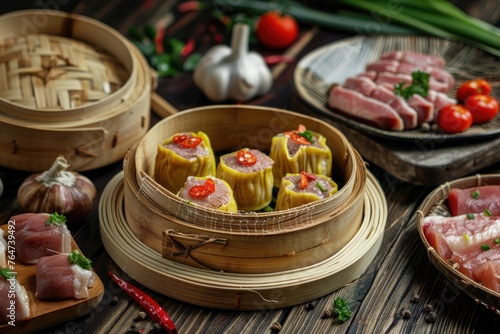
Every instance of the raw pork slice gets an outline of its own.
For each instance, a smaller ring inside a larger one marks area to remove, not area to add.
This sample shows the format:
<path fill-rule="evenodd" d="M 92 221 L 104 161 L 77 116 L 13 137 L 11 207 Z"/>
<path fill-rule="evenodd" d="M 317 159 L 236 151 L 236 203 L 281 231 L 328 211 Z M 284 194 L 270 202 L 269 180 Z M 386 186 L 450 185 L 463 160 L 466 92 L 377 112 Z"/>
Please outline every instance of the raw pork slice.
<path fill-rule="evenodd" d="M 3 236 L 5 234 L 4 233 L 3 229 L 0 229 L 0 269 L 6 268 L 7 264 L 7 259 L 6 255 L 7 249 L 7 243 Z"/>
<path fill-rule="evenodd" d="M 328 102 L 329 107 L 334 108 L 354 118 L 359 119 L 383 129 L 400 131 L 404 129 L 404 124 L 402 119 L 398 113 L 390 106 L 378 100 L 366 96 L 356 91 L 342 87 L 337 85 L 332 88 L 329 95 Z"/>
<path fill-rule="evenodd" d="M 92 270 L 84 269 L 78 265 L 70 263 L 68 252 L 54 255 L 42 257 L 38 261 L 36 265 L 36 290 L 35 297 L 38 299 L 61 299 L 72 298 L 81 299 L 90 297 L 88 289 L 94 285 L 95 279 L 95 275 Z"/>
<path fill-rule="evenodd" d="M 445 259 L 450 259 L 453 253 L 462 251 L 471 245 L 475 245 L 493 238 L 498 238 L 500 235 L 500 216 L 486 216 L 482 214 L 475 214 L 472 219 L 466 215 L 462 215 L 453 217 L 431 216 L 425 217 L 422 221 L 422 229 L 427 240 L 440 256 Z"/>
<path fill-rule="evenodd" d="M 392 60 L 396 60 L 404 62 L 422 65 L 426 65 L 444 68 L 445 64 L 444 58 L 438 56 L 420 53 L 411 51 L 394 50 L 381 55 L 380 59 Z"/>
<path fill-rule="evenodd" d="M 25 288 L 15 278 L 7 279 L 0 275 L 0 324 L 9 323 L 14 324 L 18 321 L 26 319 L 30 316 L 30 311 L 29 298 Z M 14 301 L 14 309 L 11 311 L 11 301 Z"/>
<path fill-rule="evenodd" d="M 475 277 L 477 277 L 478 281 L 484 286 L 496 292 L 500 293 L 500 261 L 488 261 L 477 268 L 474 272 Z"/>
<path fill-rule="evenodd" d="M 489 261 L 500 261 L 500 243 L 495 243 L 495 239 L 499 239 L 497 235 L 495 237 L 480 243 L 474 244 L 458 252 L 453 252 L 451 260 L 460 272 L 461 272 L 466 276 L 476 281 L 480 280 L 475 274 L 476 270 L 480 276 L 485 274 L 481 270 L 477 271 L 481 266 Z M 488 249 L 484 249 L 483 246 L 488 246 Z"/>
<path fill-rule="evenodd" d="M 500 185 L 490 185 L 488 186 L 482 186 L 463 189 L 454 188 L 450 190 L 448 197 L 448 205 L 453 216 L 470 213 L 475 213 L 484 212 L 487 208 L 493 216 L 500 215 Z"/>
<path fill-rule="evenodd" d="M 39 258 L 44 256 L 53 255 L 54 253 L 67 252 L 71 252 L 71 234 L 64 222 L 59 225 L 48 223 L 49 214 L 42 213 L 16 224 L 15 234 L 16 242 L 16 254 L 19 260 L 27 264 L 35 264 Z M 17 219 L 14 216 L 11 220 Z"/>

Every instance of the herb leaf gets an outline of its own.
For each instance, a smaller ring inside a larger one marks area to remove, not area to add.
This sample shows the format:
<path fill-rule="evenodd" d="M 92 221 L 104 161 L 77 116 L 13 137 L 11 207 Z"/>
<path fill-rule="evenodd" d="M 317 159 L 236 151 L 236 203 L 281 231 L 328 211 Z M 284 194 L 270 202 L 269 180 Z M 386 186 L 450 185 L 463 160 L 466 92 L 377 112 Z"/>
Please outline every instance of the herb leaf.
<path fill-rule="evenodd" d="M 69 260 L 71 264 L 76 264 L 82 268 L 87 270 L 91 268 L 91 263 L 93 262 L 89 259 L 85 257 L 77 250 L 73 250 L 68 256 Z"/>
<path fill-rule="evenodd" d="M 417 71 L 412 72 L 411 77 L 412 75 L 412 82 L 410 86 L 404 87 L 406 82 L 401 82 L 393 87 L 396 94 L 401 96 L 405 99 L 411 98 L 414 94 L 418 94 L 424 97 L 427 97 L 429 89 L 429 83 L 430 75 L 429 73 L 417 70 Z"/>
<path fill-rule="evenodd" d="M 50 215 L 48 221 L 45 223 L 47 227 L 48 226 L 52 224 L 52 225 L 61 226 L 67 222 L 67 219 L 65 215 L 59 214 L 56 212 L 55 212 Z"/>
<path fill-rule="evenodd" d="M 348 320 L 351 316 L 351 311 L 349 305 L 347 301 L 339 297 L 337 297 L 334 301 L 333 306 L 333 310 L 338 316 L 338 318 L 340 322 L 344 322 Z"/>

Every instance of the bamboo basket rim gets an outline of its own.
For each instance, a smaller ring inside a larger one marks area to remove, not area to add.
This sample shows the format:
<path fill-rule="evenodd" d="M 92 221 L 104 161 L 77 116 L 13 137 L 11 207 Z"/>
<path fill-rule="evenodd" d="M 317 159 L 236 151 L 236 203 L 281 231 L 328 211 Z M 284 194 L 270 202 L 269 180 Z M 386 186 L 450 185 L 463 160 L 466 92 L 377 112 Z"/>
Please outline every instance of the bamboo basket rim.
<path fill-rule="evenodd" d="M 137 61 L 130 49 L 130 42 L 116 30 L 108 25 L 95 19 L 83 15 L 50 9 L 39 10 L 37 9 L 24 9 L 7 13 L 0 15 L 0 22 L 7 20 L 18 20 L 21 22 L 20 18 L 28 16 L 45 15 L 67 20 L 71 22 L 79 22 L 97 27 L 110 36 L 122 46 L 119 56 L 116 51 L 104 45 L 98 45 L 98 47 L 105 50 L 111 56 L 117 59 L 120 59 L 120 63 L 124 66 L 128 74 L 127 79 L 120 88 L 113 93 L 95 102 L 90 103 L 86 105 L 65 110 L 61 110 L 53 108 L 40 109 L 14 103 L 4 98 L 0 97 L 0 106 L 2 113 L 6 113 L 12 117 L 17 117 L 18 108 L 12 112 L 7 112 L 13 107 L 20 107 L 32 115 L 42 112 L 48 116 L 52 114 L 70 113 L 73 117 L 77 117 L 83 112 L 97 112 L 102 108 L 101 104 L 105 104 L 121 95 L 127 96 L 134 91 L 133 82 L 131 78 L 137 67 Z M 87 41 L 66 35 L 65 36 L 55 35 L 61 37 L 72 38 L 78 41 L 95 45 L 92 41 Z M 70 28 L 69 33 L 75 33 Z"/>
<path fill-rule="evenodd" d="M 295 305 L 324 296 L 348 284 L 362 275 L 377 253 L 382 241 L 387 218 L 387 203 L 382 189 L 372 174 L 368 172 L 366 190 L 363 195 L 364 207 L 364 215 L 361 227 L 353 238 L 339 251 L 327 259 L 306 267 L 279 272 L 260 274 L 249 274 L 227 273 L 201 269 L 182 264 L 163 258 L 150 248 L 144 245 L 130 229 L 125 217 L 123 204 L 124 172 L 120 171 L 106 186 L 99 203 L 100 232 L 105 248 L 120 268 L 136 281 L 153 290 L 178 300 L 202 306 L 224 309 L 253 310 L 263 307 L 280 308 Z M 278 291 L 285 293 L 282 300 L 273 300 L 273 292 Z"/>
<path fill-rule="evenodd" d="M 350 174 L 336 194 L 325 199 L 309 203 L 298 208 L 293 208 L 270 212 L 242 212 L 234 213 L 226 212 L 206 207 L 198 207 L 195 209 L 206 215 L 216 215 L 228 220 L 232 217 L 244 217 L 249 220 L 258 220 L 267 219 L 271 220 L 284 215 L 288 215 L 297 217 L 310 211 L 318 210 L 319 205 L 326 207 L 329 203 L 337 201 L 339 199 L 344 200 L 338 203 L 339 207 L 345 206 L 350 198 L 352 199 L 351 192 L 359 193 L 359 188 L 363 188 L 366 183 L 366 165 L 355 150 L 349 143 L 344 134 L 339 130 L 325 121 L 293 111 L 270 107 L 243 105 L 212 105 L 188 109 L 165 118 L 153 126 L 143 138 L 138 143 L 135 151 L 129 152 L 126 159 L 128 164 L 133 163 L 135 166 L 135 173 L 136 181 L 129 180 L 129 182 L 134 182 L 139 185 L 139 191 L 143 192 L 150 202 L 160 208 L 163 206 L 153 199 L 165 196 L 179 206 L 185 206 L 185 201 L 156 182 L 152 176 L 140 168 L 142 161 L 145 159 L 138 147 L 143 146 L 150 136 L 163 126 L 163 124 L 179 117 L 200 112 L 214 112 L 218 110 L 232 110 L 230 109 L 265 112 L 276 112 L 303 119 L 316 123 L 320 126 L 326 128 L 337 136 L 342 142 L 345 154 L 342 158 L 351 170 Z M 336 211 L 329 207 L 329 213 L 332 214 Z"/>
<path fill-rule="evenodd" d="M 422 227 L 422 220 L 437 206 L 442 204 L 446 200 L 451 189 L 456 188 L 466 188 L 484 185 L 500 185 L 500 174 L 475 174 L 475 175 L 457 179 L 443 183 L 434 189 L 425 199 L 421 204 L 417 211 L 417 227 L 420 238 L 426 250 L 431 263 L 443 274 L 449 279 L 459 288 L 479 303 L 498 314 L 500 314 L 500 293 L 494 291 L 469 278 L 455 268 L 447 261 L 440 257 L 437 252 L 428 242 L 424 234 Z"/>
<path fill-rule="evenodd" d="M 240 235 L 249 236 L 254 235 L 258 235 L 266 236 L 284 234 L 297 229 L 297 222 L 293 221 L 298 217 L 304 216 L 307 220 L 305 225 L 301 225 L 301 229 L 311 228 L 319 224 L 323 224 L 326 219 L 332 219 L 348 210 L 351 204 L 358 201 L 365 191 L 367 179 L 367 170 L 361 157 L 357 151 L 353 149 L 353 157 L 362 168 L 359 168 L 357 173 L 352 177 L 354 185 L 352 193 L 347 197 L 346 202 L 333 209 L 325 206 L 321 211 L 316 210 L 318 204 L 310 203 L 301 206 L 299 210 L 292 209 L 275 211 L 271 215 L 268 213 L 259 214 L 250 212 L 236 213 L 229 213 L 214 209 L 196 206 L 195 210 L 200 210 L 204 215 L 208 212 L 218 215 L 221 214 L 243 218 L 248 225 L 242 226 L 240 230 L 236 228 L 224 228 L 223 221 L 217 221 L 210 225 L 187 221 L 177 217 L 152 201 L 150 196 L 143 196 L 143 185 L 138 185 L 134 176 L 133 178 L 135 165 L 133 162 L 138 145 L 134 145 L 129 151 L 125 157 L 123 166 L 124 174 L 124 182 L 126 186 L 133 190 L 138 200 L 149 210 L 159 216 L 168 216 L 168 220 L 175 220 L 177 224 L 188 227 L 195 226 L 197 230 L 213 234 L 221 234 L 233 236 Z M 266 230 L 258 229 L 251 230 L 251 222 L 257 221 Z M 272 220 L 267 220 L 271 217 L 286 215 L 287 212 L 290 218 L 276 221 Z M 179 199 L 180 205 L 187 205 Z M 321 201 L 316 201 L 320 206 L 324 203 Z M 235 217 L 235 222 L 242 222 Z M 315 218 L 320 218 L 311 220 L 313 213 Z"/>

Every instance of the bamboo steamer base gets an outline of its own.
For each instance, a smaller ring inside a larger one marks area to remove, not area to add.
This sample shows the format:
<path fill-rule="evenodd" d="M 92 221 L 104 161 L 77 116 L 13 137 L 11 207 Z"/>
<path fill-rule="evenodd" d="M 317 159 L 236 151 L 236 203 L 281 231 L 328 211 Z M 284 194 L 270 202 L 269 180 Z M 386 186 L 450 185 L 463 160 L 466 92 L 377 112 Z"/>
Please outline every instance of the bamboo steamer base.
<path fill-rule="evenodd" d="M 157 292 L 181 301 L 205 307 L 234 310 L 261 310 L 282 308 L 299 304 L 316 299 L 332 292 L 357 279 L 364 272 L 375 256 L 382 242 L 387 216 L 387 204 L 383 191 L 371 173 L 367 174 L 366 190 L 363 195 L 363 220 L 360 228 L 352 239 L 339 251 L 325 260 L 302 268 L 266 274 L 245 274 L 210 271 L 178 263 L 162 257 L 159 253 L 142 243 L 131 230 L 124 215 L 124 173 L 120 171 L 108 184 L 104 190 L 99 205 L 100 231 L 104 246 L 111 257 L 130 277 L 145 286 Z"/>
<path fill-rule="evenodd" d="M 444 215 L 450 215 L 446 202 L 451 189 L 456 188 L 462 189 L 485 185 L 500 185 L 500 174 L 476 174 L 478 175 L 458 179 L 442 184 L 427 196 L 417 211 L 417 227 L 421 239 L 427 251 L 431 263 L 459 288 L 473 298 L 477 302 L 500 315 L 500 293 L 496 292 L 485 287 L 464 275 L 451 265 L 450 263 L 439 256 L 436 251 L 428 242 L 424 234 L 421 223 L 423 218 L 431 214 Z"/>

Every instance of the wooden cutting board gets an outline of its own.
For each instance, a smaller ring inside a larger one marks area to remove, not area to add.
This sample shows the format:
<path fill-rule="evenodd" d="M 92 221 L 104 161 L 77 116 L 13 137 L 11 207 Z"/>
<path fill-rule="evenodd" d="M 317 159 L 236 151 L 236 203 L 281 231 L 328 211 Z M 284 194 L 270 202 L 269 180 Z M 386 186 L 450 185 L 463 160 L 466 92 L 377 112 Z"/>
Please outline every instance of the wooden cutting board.
<path fill-rule="evenodd" d="M 0 332 L 3 334 L 18 334 L 31 332 L 52 326 L 59 323 L 64 322 L 83 315 L 87 313 L 100 303 L 104 293 L 104 287 L 102 282 L 97 275 L 94 286 L 89 289 L 89 297 L 85 299 L 44 300 L 39 300 L 35 298 L 36 286 L 36 280 L 35 265 L 26 265 L 15 259 L 15 267 L 13 271 L 17 272 L 17 276 L 19 283 L 25 287 L 29 296 L 30 306 L 30 318 L 20 321 L 16 320 L 15 326 L 4 324 L 0 325 Z M 0 226 L 4 231 L 4 238 L 8 239 L 8 224 Z M 77 244 L 72 239 L 72 249 L 80 250 Z"/>

